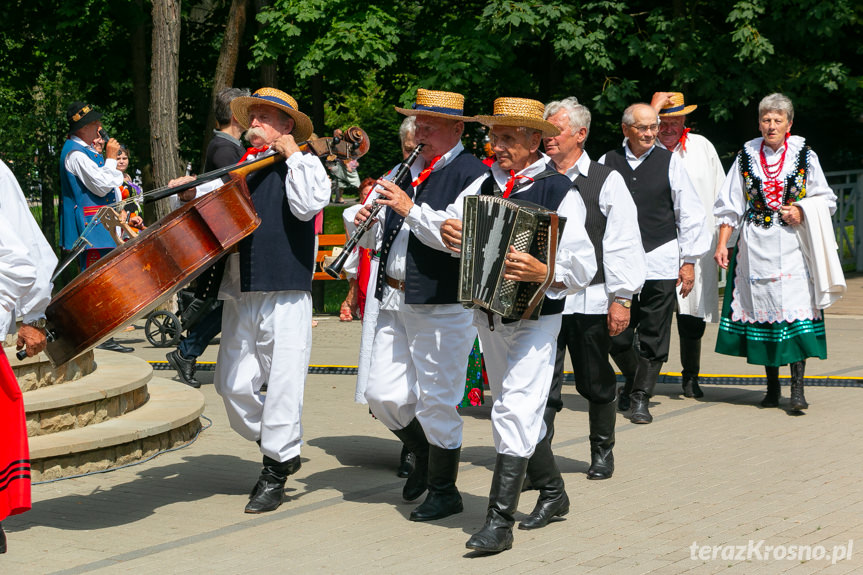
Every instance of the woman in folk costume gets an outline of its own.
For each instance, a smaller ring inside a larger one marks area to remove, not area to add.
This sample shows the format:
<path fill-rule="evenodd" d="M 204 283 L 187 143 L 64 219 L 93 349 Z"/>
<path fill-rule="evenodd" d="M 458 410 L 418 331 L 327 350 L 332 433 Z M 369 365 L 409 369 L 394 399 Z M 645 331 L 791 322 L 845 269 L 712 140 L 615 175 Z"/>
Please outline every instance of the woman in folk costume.
<path fill-rule="evenodd" d="M 759 125 L 762 137 L 749 141 L 738 154 L 715 203 L 714 214 L 720 229 L 715 258 L 720 267 L 730 269 L 716 347 L 717 353 L 745 357 L 749 363 L 766 366 L 767 392 L 761 403 L 762 407 L 778 407 L 780 397 L 779 366 L 791 364 L 791 411 L 806 409 L 803 378 L 806 358 L 811 357 L 826 359 L 826 337 L 822 310 L 844 294 L 845 285 L 838 259 L 830 216 L 836 209 L 836 197 L 828 185 L 817 156 L 802 137 L 790 135 L 794 112 L 792 102 L 783 94 L 770 94 L 759 103 Z M 739 228 L 740 235 L 732 254 L 726 246 L 734 228 Z"/>
<path fill-rule="evenodd" d="M 51 274 L 57 263 L 57 259 L 32 216 L 21 189 L 8 167 L 0 161 L 0 340 L 5 340 L 19 314 L 24 319 L 17 336 L 17 348 L 26 350 L 28 356 L 33 356 L 44 350 L 46 342 L 44 313 L 51 296 Z M 0 460 L 0 522 L 10 516 L 22 513 L 30 509 L 30 466 L 23 398 L 16 378 L 4 353 L 0 353 Z M 0 523 L 0 553 L 6 552 L 6 538 Z"/>

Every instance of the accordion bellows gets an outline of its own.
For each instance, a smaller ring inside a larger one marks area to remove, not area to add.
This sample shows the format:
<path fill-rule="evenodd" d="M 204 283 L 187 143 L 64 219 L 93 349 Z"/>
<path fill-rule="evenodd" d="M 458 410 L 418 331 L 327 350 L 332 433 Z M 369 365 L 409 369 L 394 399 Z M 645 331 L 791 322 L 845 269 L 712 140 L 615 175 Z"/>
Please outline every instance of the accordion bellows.
<path fill-rule="evenodd" d="M 548 286 L 553 279 L 556 248 L 566 220 L 554 212 L 532 203 L 489 195 L 465 196 L 464 202 L 459 291 L 459 301 L 467 307 L 479 307 L 508 319 L 538 319 L 541 309 L 541 301 Z M 542 283 L 504 280 L 504 262 L 510 245 L 519 251 L 528 253 L 549 266 L 547 281 Z"/>

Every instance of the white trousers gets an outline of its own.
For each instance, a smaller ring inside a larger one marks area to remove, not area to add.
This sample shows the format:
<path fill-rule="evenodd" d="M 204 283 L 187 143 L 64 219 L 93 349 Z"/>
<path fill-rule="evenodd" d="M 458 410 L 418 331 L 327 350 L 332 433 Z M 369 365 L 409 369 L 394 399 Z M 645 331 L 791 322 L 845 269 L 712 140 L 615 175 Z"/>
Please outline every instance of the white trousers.
<path fill-rule="evenodd" d="M 312 338 L 311 329 L 312 311 L 311 294 L 300 291 L 242 293 L 239 299 L 224 300 L 221 341 L 214 380 L 216 390 L 223 398 L 231 427 L 246 439 L 261 442 L 261 453 L 282 463 L 299 455 L 302 442 L 301 418 L 305 378 L 308 370 Z M 267 383 L 267 394 L 260 394 L 263 383 Z"/>
<path fill-rule="evenodd" d="M 463 423 L 456 407 L 463 398 L 468 360 L 476 334 L 472 326 L 472 311 L 460 310 L 454 313 L 432 314 L 403 311 L 381 310 L 378 316 L 369 376 L 365 395 L 372 413 L 390 430 L 404 429 L 415 417 L 421 424 L 430 443 L 444 449 L 454 449 L 461 446 Z"/>
<path fill-rule="evenodd" d="M 486 312 L 477 310 L 475 318 L 486 366 L 490 389 L 494 400 L 491 416 L 496 453 L 528 458 L 533 454 L 536 445 L 544 436 L 546 431 L 543 416 L 554 371 L 557 339 L 561 323 L 561 314 L 542 316 L 537 320 L 523 320 L 503 325 L 499 316 L 494 316 L 494 331 L 489 330 Z"/>

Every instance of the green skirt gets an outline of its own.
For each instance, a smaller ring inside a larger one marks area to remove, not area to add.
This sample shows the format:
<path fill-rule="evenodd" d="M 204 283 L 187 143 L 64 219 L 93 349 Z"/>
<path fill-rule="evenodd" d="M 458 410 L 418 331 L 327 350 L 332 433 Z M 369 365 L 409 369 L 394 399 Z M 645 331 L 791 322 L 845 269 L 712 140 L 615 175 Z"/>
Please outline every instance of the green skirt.
<path fill-rule="evenodd" d="M 823 319 L 813 320 L 806 319 L 791 322 L 753 323 L 733 321 L 731 307 L 733 296 L 737 249 L 735 248 L 731 255 L 715 352 L 726 355 L 744 357 L 751 365 L 780 366 L 803 360 L 810 357 L 827 358 L 825 325 Z"/>

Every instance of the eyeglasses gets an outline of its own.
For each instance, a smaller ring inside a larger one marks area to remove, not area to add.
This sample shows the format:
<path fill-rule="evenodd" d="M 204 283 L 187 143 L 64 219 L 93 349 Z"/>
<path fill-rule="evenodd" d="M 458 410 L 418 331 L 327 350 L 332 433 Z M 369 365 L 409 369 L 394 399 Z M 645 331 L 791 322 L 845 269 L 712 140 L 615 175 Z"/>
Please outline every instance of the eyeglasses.
<path fill-rule="evenodd" d="M 656 124 L 646 125 L 647 126 L 641 125 L 637 125 L 629 124 L 629 128 L 630 127 L 634 129 L 640 134 L 644 134 L 648 132 L 648 131 L 653 132 L 658 132 L 659 128 L 659 124 L 657 122 Z"/>

